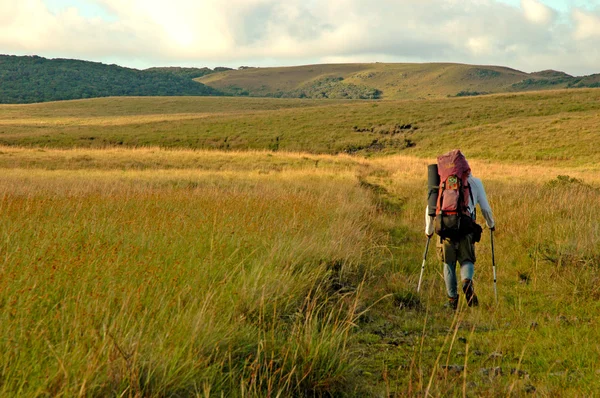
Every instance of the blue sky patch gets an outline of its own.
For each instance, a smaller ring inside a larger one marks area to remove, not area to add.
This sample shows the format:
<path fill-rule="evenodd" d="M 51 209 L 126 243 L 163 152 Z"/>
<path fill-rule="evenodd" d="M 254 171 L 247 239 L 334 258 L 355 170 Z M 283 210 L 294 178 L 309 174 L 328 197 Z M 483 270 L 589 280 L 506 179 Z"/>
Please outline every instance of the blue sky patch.
<path fill-rule="evenodd" d="M 78 10 L 79 14 L 87 18 L 100 18 L 109 21 L 115 21 L 117 18 L 101 6 L 90 1 L 82 0 L 43 0 L 50 12 L 56 15 L 68 8 L 75 8 Z"/>
<path fill-rule="evenodd" d="M 600 0 L 540 0 L 540 2 L 550 7 L 559 12 L 564 13 L 568 13 L 572 8 L 591 9 L 595 8 L 600 7 Z M 500 2 L 508 4 L 516 7 L 520 7 L 521 0 L 499 0 Z"/>

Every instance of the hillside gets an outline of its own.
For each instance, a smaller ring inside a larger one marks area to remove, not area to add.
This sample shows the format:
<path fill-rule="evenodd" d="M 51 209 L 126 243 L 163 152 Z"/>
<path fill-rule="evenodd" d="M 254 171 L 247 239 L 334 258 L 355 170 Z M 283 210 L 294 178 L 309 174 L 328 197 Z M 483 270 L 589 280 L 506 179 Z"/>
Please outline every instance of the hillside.
<path fill-rule="evenodd" d="M 232 70 L 232 68 L 222 67 L 217 67 L 213 69 L 206 67 L 201 68 L 187 67 L 154 67 L 143 70 L 146 72 L 157 72 L 167 74 L 171 74 L 190 79 L 194 79 L 214 73 L 227 71 Z"/>
<path fill-rule="evenodd" d="M 167 70 L 154 70 L 144 71 L 99 63 L 65 59 L 50 59 L 34 56 L 14 56 L 0 55 L 0 103 L 28 103 L 113 96 L 195 96 L 222 95 L 219 91 L 192 80 L 180 70 L 176 73 L 172 73 Z M 196 72 L 194 77 L 202 76 Z"/>
<path fill-rule="evenodd" d="M 196 79 L 204 84 L 234 95 L 264 96 L 269 97 L 349 98 L 418 99 L 457 96 L 470 96 L 494 93 L 514 92 L 577 87 L 598 87 L 598 76 L 574 77 L 558 71 L 544 71 L 530 74 L 509 68 L 497 66 L 483 66 L 442 63 L 414 64 L 395 64 L 375 63 L 373 64 L 347 64 L 313 65 L 277 68 L 253 68 L 216 73 Z"/>
<path fill-rule="evenodd" d="M 93 62 L 67 59 L 48 59 L 36 56 L 20 56 L 0 55 L 0 103 L 30 103 L 115 96 L 216 96 L 220 95 L 285 98 L 338 99 L 421 99 L 473 96 L 498 93 L 534 91 L 553 89 L 600 87 L 600 74 L 580 77 L 572 76 L 560 71 L 546 70 L 529 74 L 506 67 L 440 63 L 412 64 L 387 64 L 383 63 L 361 64 L 327 64 L 268 68 L 242 67 L 235 69 L 224 67 L 209 68 L 173 67 L 158 67 L 140 70 Z"/>

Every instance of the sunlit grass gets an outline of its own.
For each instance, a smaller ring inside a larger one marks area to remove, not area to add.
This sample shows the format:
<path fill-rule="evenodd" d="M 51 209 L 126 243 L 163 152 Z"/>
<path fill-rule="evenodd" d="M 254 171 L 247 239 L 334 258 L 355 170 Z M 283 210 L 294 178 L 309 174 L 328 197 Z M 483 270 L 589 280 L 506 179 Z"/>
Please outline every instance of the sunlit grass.
<path fill-rule="evenodd" d="M 0 106 L 0 145 L 65 148 L 150 147 L 239 151 L 246 150 L 288 151 L 332 154 L 354 152 L 371 156 L 397 154 L 430 157 L 459 146 L 473 158 L 509 163 L 581 166 L 600 161 L 596 130 L 600 113 L 600 89 L 583 89 L 465 98 L 440 99 L 423 101 L 328 101 L 227 98 L 190 99 L 184 98 L 142 98 L 104 99 L 18 106 L 12 105 Z"/>
<path fill-rule="evenodd" d="M 0 339 L 2 360 L 0 392 L 4 395 L 142 395 L 147 396 L 229 394 L 309 394 L 346 389 L 355 370 L 347 343 L 354 320 L 361 282 L 375 260 L 369 257 L 380 238 L 369 223 L 375 216 L 369 193 L 360 189 L 352 172 L 292 171 L 272 175 L 251 171 L 152 170 L 148 171 L 95 170 L 4 169 L 0 178 L 1 278 L 2 328 Z M 336 294 L 342 285 L 348 288 Z"/>
<path fill-rule="evenodd" d="M 65 150 L 19 147 L 0 147 L 0 167 L 7 168 L 35 169 L 88 170 L 168 170 L 225 171 L 255 171 L 265 173 L 287 171 L 305 171 L 314 173 L 353 172 L 357 165 L 366 164 L 367 160 L 347 155 L 316 155 L 301 153 L 280 153 L 268 151 L 216 151 L 180 149 L 176 150 L 166 150 L 156 147 L 131 149 L 127 148 L 116 148 L 94 149 L 82 148 Z"/>
<path fill-rule="evenodd" d="M 0 158 L 0 297 L 1 395 L 111 395 L 140 396 L 195 395 L 270 396 L 335 394 L 363 396 L 408 395 L 458 396 L 523 395 L 534 391 L 543 396 L 588 396 L 597 394 L 600 346 L 595 314 L 599 311 L 598 243 L 600 234 L 595 208 L 600 187 L 599 158 L 594 132 L 599 110 L 598 89 L 471 99 L 361 103 L 319 103 L 319 110 L 311 102 L 249 99 L 114 99 L 0 108 Z M 482 307 L 461 310 L 456 318 L 442 307 L 445 301 L 441 268 L 431 248 L 422 295 L 415 293 L 425 241 L 423 230 L 427 164 L 433 162 L 434 154 L 458 146 L 466 153 L 475 174 L 483 180 L 499 226 L 495 235 L 499 304 L 494 303 L 489 230 L 477 246 L 476 287 Z M 392 156 L 325 155 L 353 145 L 369 145 L 378 135 L 352 128 L 410 122 L 419 128 L 409 133 L 416 146 Z M 466 364 L 467 371 L 445 371 L 441 366 Z"/>
<path fill-rule="evenodd" d="M 387 188 L 391 196 L 400 197 L 404 205 L 397 229 L 408 233 L 408 237 L 400 235 L 393 247 L 395 271 L 386 276 L 387 285 L 380 285 L 381 294 L 395 294 L 397 298 L 378 309 L 384 318 L 364 328 L 369 353 L 384 364 L 387 374 L 384 386 L 401 394 L 421 394 L 427 390 L 434 396 L 461 396 L 466 385 L 467 395 L 481 396 L 520 395 L 534 390 L 545 396 L 586 396 L 598 391 L 597 373 L 600 368 L 600 345 L 595 342 L 600 338 L 594 315 L 600 308 L 598 278 L 600 229 L 595 208 L 600 189 L 597 166 L 591 165 L 573 169 L 509 165 L 472 161 L 471 166 L 475 175 L 482 178 L 496 217 L 495 250 L 498 279 L 499 303 L 495 303 L 492 276 L 490 233 L 485 229 L 482 242 L 478 244 L 475 282 L 481 305 L 478 309 L 462 308 L 455 320 L 443 306 L 446 300 L 441 265 L 432 248 L 426 267 L 424 291 L 415 307 L 413 303 L 425 241 L 424 220 L 426 164 L 432 162 L 402 156 L 373 160 L 374 169 L 363 178 Z M 468 372 L 451 370 L 467 364 Z M 373 330 L 380 334 L 383 329 L 383 337 L 372 338 Z M 496 366 L 502 369 L 502 375 L 494 375 Z M 389 349 L 390 341 L 400 347 Z M 398 312 L 399 303 L 406 309 Z M 451 364 L 449 372 L 442 369 Z M 375 367 L 374 362 L 364 366 Z"/>

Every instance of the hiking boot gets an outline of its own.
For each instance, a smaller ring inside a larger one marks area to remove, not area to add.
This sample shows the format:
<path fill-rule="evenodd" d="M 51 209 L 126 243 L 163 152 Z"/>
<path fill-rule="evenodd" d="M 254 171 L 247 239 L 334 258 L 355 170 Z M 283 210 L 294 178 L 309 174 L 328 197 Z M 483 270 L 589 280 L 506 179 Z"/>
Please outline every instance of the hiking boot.
<path fill-rule="evenodd" d="M 448 301 L 446 305 L 446 307 L 454 311 L 456 311 L 458 307 L 459 298 L 458 294 L 456 297 L 448 297 Z"/>
<path fill-rule="evenodd" d="M 479 304 L 478 299 L 476 294 L 473 294 L 471 299 L 472 300 L 468 302 L 468 306 L 471 307 L 477 307 Z"/>
<path fill-rule="evenodd" d="M 477 296 L 474 292 L 473 281 L 469 279 L 465 279 L 461 282 L 463 282 L 462 288 L 465 295 L 466 300 L 469 307 L 476 306 L 478 306 L 478 300 Z"/>

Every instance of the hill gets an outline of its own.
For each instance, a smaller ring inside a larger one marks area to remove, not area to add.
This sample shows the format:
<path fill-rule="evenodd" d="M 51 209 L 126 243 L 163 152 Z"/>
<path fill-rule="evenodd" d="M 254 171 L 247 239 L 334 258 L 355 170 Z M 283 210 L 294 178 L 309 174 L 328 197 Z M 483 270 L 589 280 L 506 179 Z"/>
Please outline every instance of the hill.
<path fill-rule="evenodd" d="M 220 95 L 285 98 L 340 99 L 422 99 L 475 96 L 497 93 L 520 92 L 553 89 L 600 87 L 600 74 L 577 77 L 558 71 L 550 70 L 528 73 L 505 67 L 442 63 L 411 64 L 407 63 L 397 64 L 376 63 L 368 64 L 329 64 L 289 67 L 259 68 L 246 66 L 235 69 L 224 67 L 209 68 L 159 67 L 140 70 L 93 62 L 68 59 L 48 59 L 37 56 L 20 56 L 0 55 L 0 103 L 30 103 L 115 96 L 216 96 Z"/>
<path fill-rule="evenodd" d="M 36 56 L 16 56 L 0 55 L 0 103 L 28 103 L 113 96 L 195 96 L 222 95 L 219 91 L 194 81 L 186 75 L 190 70 L 172 73 L 167 70 L 150 70 L 144 71 L 99 63 L 66 59 L 48 59 Z M 194 77 L 201 76 L 196 72 Z"/>
<path fill-rule="evenodd" d="M 156 72 L 168 74 L 171 74 L 190 79 L 198 78 L 207 75 L 218 72 L 222 72 L 232 70 L 232 68 L 222 67 L 217 67 L 213 69 L 206 67 L 201 68 L 185 67 L 155 67 L 151 68 L 145 69 L 145 71 L 150 72 Z"/>
<path fill-rule="evenodd" d="M 497 93 L 531 91 L 545 89 L 593 87 L 598 83 L 598 78 L 593 76 L 575 77 L 556 71 L 544 71 L 530 74 L 509 68 L 497 66 L 482 66 L 444 63 L 402 64 L 373 63 L 375 64 L 339 64 L 273 68 L 249 68 L 216 73 L 195 80 L 233 95 L 243 95 L 273 97 L 348 98 L 418 99 L 457 96 L 470 96 Z"/>

